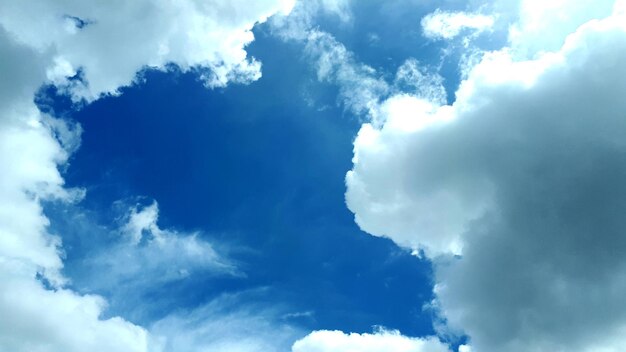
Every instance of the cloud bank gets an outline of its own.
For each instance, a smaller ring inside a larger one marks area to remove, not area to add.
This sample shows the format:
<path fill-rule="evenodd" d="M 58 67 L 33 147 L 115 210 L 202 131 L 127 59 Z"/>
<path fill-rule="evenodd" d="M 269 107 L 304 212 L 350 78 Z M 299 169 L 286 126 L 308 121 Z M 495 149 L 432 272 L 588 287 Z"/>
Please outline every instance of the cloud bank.
<path fill-rule="evenodd" d="M 442 105 L 407 94 L 390 97 L 382 103 L 384 125 L 364 124 L 354 144 L 354 167 L 346 176 L 346 201 L 362 229 L 374 235 L 389 237 L 399 244 L 431 257 L 435 263 L 437 304 L 448 325 L 442 333 L 467 333 L 475 351 L 575 351 L 620 351 L 625 348 L 626 312 L 622 303 L 626 285 L 626 223 L 621 213 L 625 207 L 626 146 L 623 137 L 626 132 L 626 104 L 622 96 L 625 90 L 626 24 L 624 2 L 600 1 L 597 11 L 590 11 L 578 1 L 560 1 L 558 11 L 569 15 L 554 23 L 548 20 L 559 14 L 535 1 L 523 2 L 519 22 L 510 28 L 510 47 L 485 54 L 458 89 L 454 105 Z M 538 28 L 545 28 L 551 35 L 534 43 Z M 594 19 L 608 8 L 607 18 Z"/>

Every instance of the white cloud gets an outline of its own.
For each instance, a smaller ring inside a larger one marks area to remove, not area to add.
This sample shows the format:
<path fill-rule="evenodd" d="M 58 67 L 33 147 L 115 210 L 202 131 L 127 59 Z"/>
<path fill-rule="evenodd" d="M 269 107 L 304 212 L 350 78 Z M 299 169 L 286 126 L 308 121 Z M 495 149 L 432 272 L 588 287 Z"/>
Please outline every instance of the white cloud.
<path fill-rule="evenodd" d="M 63 87 L 76 99 L 93 100 L 103 94 L 116 94 L 119 88 L 133 83 L 136 72 L 147 66 L 162 69 L 171 61 L 185 70 L 198 69 L 208 86 L 223 85 L 230 81 L 248 82 L 260 77 L 259 63 L 247 57 L 244 47 L 253 40 L 251 29 L 254 24 L 279 11 L 289 12 L 293 1 L 213 1 L 209 3 L 190 1 L 110 1 L 98 3 L 79 1 L 4 1 L 0 2 L 0 151 L 0 271 L 0 351 L 146 351 L 148 338 L 145 330 L 119 318 L 101 319 L 106 303 L 96 296 L 79 295 L 65 288 L 66 278 L 61 274 L 63 253 L 59 237 L 47 232 L 49 221 L 43 213 L 40 202 L 50 200 L 69 202 L 80 200 L 83 191 L 66 189 L 59 168 L 67 165 L 69 155 L 80 144 L 80 128 L 41 113 L 33 103 L 34 94 L 43 83 L 52 83 Z M 208 249 L 192 237 L 173 240 L 172 236 L 164 236 L 156 246 L 173 246 L 186 252 Z M 78 72 L 82 73 L 83 83 L 67 79 Z"/>
<path fill-rule="evenodd" d="M 157 225 L 159 213 L 158 204 L 154 201 L 151 205 L 141 208 L 135 205 L 129 209 L 126 221 L 119 230 L 121 238 L 113 243 L 90 252 L 90 257 L 86 258 L 83 264 L 87 269 L 88 277 L 83 279 L 87 282 L 87 287 L 92 290 L 109 292 L 113 299 L 130 302 L 144 291 L 164 283 L 185 279 L 195 273 L 201 272 L 205 275 L 243 276 L 234 263 L 216 250 L 212 244 L 202 239 L 199 233 L 182 233 L 174 230 L 161 228 Z M 86 228 L 93 227 L 93 224 L 87 224 Z"/>
<path fill-rule="evenodd" d="M 490 29 L 494 24 L 494 18 L 491 16 L 473 13 L 457 12 L 445 12 L 437 9 L 436 11 L 424 17 L 421 22 L 424 34 L 427 38 L 436 39 L 451 39 L 459 35 L 466 30 L 471 30 L 474 35 Z"/>
<path fill-rule="evenodd" d="M 1 1 L 0 6 L 0 22 L 5 30 L 18 42 L 22 43 L 45 55 L 47 78 L 59 85 L 66 84 L 72 87 L 71 92 L 78 98 L 95 99 L 101 94 L 115 94 L 119 88 L 131 84 L 135 77 L 136 72 L 147 66 L 164 69 L 166 64 L 173 62 L 184 70 L 199 69 L 208 86 L 221 86 L 230 81 L 248 82 L 260 77 L 260 64 L 252 59 L 248 59 L 244 47 L 253 40 L 252 28 L 255 23 L 264 21 L 271 15 L 278 12 L 289 12 L 295 3 L 291 0 L 271 0 L 250 2 L 242 1 L 222 1 L 200 2 L 191 0 L 181 1 L 135 1 L 131 2 L 116 0 L 97 5 L 82 1 Z M 65 79 L 80 70 L 83 74 L 88 86 L 79 86 Z M 83 28 L 77 28 L 75 17 L 88 22 Z"/>
<path fill-rule="evenodd" d="M 408 59 L 398 68 L 394 82 L 394 86 L 402 92 L 407 93 L 426 100 L 439 104 L 445 104 L 447 100 L 447 94 L 443 85 L 443 78 L 438 74 L 426 71 L 415 58 Z"/>
<path fill-rule="evenodd" d="M 370 124 L 363 125 L 354 143 L 354 167 L 346 176 L 347 189 L 346 198 L 347 205 L 355 214 L 355 220 L 362 229 L 374 235 L 389 237 L 403 246 L 418 250 L 424 250 L 430 255 L 453 252 L 459 254 L 462 246 L 460 235 L 467 223 L 483 214 L 485 208 L 490 202 L 490 188 L 482 180 L 451 182 L 453 186 L 443 188 L 436 186 L 441 182 L 445 182 L 435 168 L 448 168 L 452 170 L 465 164 L 462 155 L 457 156 L 458 160 L 442 162 L 439 158 L 430 157 L 432 150 L 426 145 L 433 137 L 427 136 L 419 139 L 412 137 L 430 130 L 439 130 L 455 118 L 453 108 L 441 108 L 427 101 L 408 95 L 398 95 L 389 99 L 382 105 L 380 110 L 385 122 L 381 130 Z M 417 153 L 426 155 L 422 161 L 416 158 Z M 454 176 L 454 180 L 464 177 Z"/>
<path fill-rule="evenodd" d="M 564 2 L 560 12 L 571 15 L 566 24 L 547 22 L 552 17 L 543 12 L 537 17 L 540 25 L 527 30 L 522 13 L 519 37 L 511 40 L 511 48 L 488 54 L 472 69 L 458 91 L 455 104 L 441 107 L 410 96 L 395 96 L 385 100 L 379 121 L 386 121 L 383 126 L 364 124 L 355 142 L 354 168 L 347 176 L 347 202 L 361 228 L 373 234 L 387 236 L 403 246 L 422 251 L 435 260 L 438 305 L 450 328 L 465 331 L 470 337 L 473 350 L 484 352 L 571 351 L 571 352 L 622 351 L 626 319 L 623 298 L 626 291 L 626 244 L 624 216 L 626 167 L 622 159 L 626 152 L 623 136 L 626 132 L 625 70 L 622 63 L 626 61 L 626 17 L 617 11 L 607 19 L 588 21 L 598 16 L 593 10 L 586 14 L 580 2 Z M 526 60 L 515 47 L 540 35 L 533 28 L 553 28 L 564 47 L 550 53 L 554 40 L 538 41 L 532 59 Z M 602 2 L 599 8 L 612 8 L 614 3 Z M 457 259 L 447 254 L 462 254 Z"/>
<path fill-rule="evenodd" d="M 412 338 L 404 336 L 396 331 L 381 330 L 372 334 L 344 333 L 340 331 L 319 330 L 311 333 L 305 337 L 295 342 L 292 348 L 292 352 L 388 352 L 448 352 L 449 350 L 447 346 L 434 337 L 424 338 Z"/>
<path fill-rule="evenodd" d="M 302 336 L 302 332 L 279 319 L 280 311 L 276 307 L 269 309 L 261 306 L 246 304 L 245 302 L 254 301 L 254 297 L 264 292 L 251 291 L 221 296 L 205 305 L 188 312 L 181 312 L 170 315 L 152 325 L 150 329 L 153 338 L 152 342 L 153 350 L 163 352 L 195 351 L 204 352 L 214 351 L 221 352 L 278 352 L 287 351 L 292 343 L 297 337 Z"/>
<path fill-rule="evenodd" d="M 333 1 L 320 0 L 316 1 L 299 1 L 288 16 L 277 16 L 273 18 L 271 23 L 274 33 L 284 40 L 293 40 L 304 44 L 304 56 L 312 62 L 316 70 L 318 80 L 334 84 L 340 88 L 339 98 L 344 107 L 359 115 L 367 115 L 374 116 L 380 98 L 389 92 L 390 88 L 386 81 L 380 77 L 372 67 L 358 62 L 350 51 L 332 35 L 319 29 L 314 22 L 315 16 L 320 12 L 328 12 L 336 15 L 343 20 L 349 19 L 350 0 L 337 1 L 333 6 Z"/>
<path fill-rule="evenodd" d="M 578 27 L 592 19 L 601 19 L 611 14 L 615 1 L 608 0 L 590 2 L 573 0 L 556 0 L 552 1 L 530 0 L 519 1 L 519 20 L 509 28 L 509 42 L 517 55 L 530 58 L 542 52 L 558 50 L 564 43 L 566 37 L 575 31 Z"/>
<path fill-rule="evenodd" d="M 50 290 L 45 288 L 32 277 L 32 269 L 19 260 L 12 260 L 1 256 L 0 261 L 0 328 L 0 346 L 1 350 L 20 352 L 40 351 L 44 352 L 73 351 L 147 351 L 148 337 L 146 331 L 119 318 L 113 318 L 105 320 L 100 319 L 100 315 L 105 307 L 104 301 L 98 296 L 80 296 L 69 290 L 62 289 Z"/>
<path fill-rule="evenodd" d="M 315 20 L 321 14 L 329 15 L 338 19 L 343 23 L 348 23 L 352 18 L 351 4 L 352 0 L 309 0 L 307 1 L 297 1 L 291 11 L 287 14 L 278 15 L 271 18 L 270 23 L 274 33 L 284 39 L 304 41 L 313 29 L 317 27 Z"/>
<path fill-rule="evenodd" d="M 118 318 L 100 320 L 100 314 L 104 307 L 104 302 L 96 296 L 81 296 L 59 287 L 67 280 L 60 273 L 62 266 L 60 243 L 58 238 L 47 233 L 48 220 L 42 212 L 40 201 L 54 199 L 72 201 L 80 198 L 81 192 L 63 189 L 63 180 L 56 166 L 66 162 L 68 154 L 53 135 L 60 123 L 51 126 L 32 104 L 33 95 L 38 86 L 45 78 L 45 71 L 41 57 L 36 51 L 14 41 L 4 30 L 0 28 L 0 49 L 3 59 L 0 65 L 3 78 L 0 83 L 0 162 L 2 169 L 0 176 L 0 267 L 0 349 L 19 352 L 36 351 L 145 351 L 147 340 L 146 331 Z M 52 290 L 46 289 L 41 281 L 35 280 L 38 273 L 56 289 Z"/>
<path fill-rule="evenodd" d="M 340 98 L 345 107 L 357 114 L 367 114 L 375 116 L 380 97 L 386 95 L 389 90 L 389 86 L 383 79 L 379 78 L 375 70 L 369 66 L 356 62 L 351 52 L 349 51 L 330 34 L 312 29 L 306 39 L 305 53 L 315 64 L 318 80 L 337 84 L 340 88 Z"/>

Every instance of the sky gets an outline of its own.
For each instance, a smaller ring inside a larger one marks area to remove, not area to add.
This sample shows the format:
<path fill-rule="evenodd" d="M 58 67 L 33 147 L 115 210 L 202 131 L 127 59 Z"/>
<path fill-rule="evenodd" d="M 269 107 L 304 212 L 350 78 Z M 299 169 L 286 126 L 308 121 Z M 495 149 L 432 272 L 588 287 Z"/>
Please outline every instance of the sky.
<path fill-rule="evenodd" d="M 617 352 L 626 350 L 626 220 L 626 141 L 626 1 L 454 0 L 264 0 L 0 1 L 0 299 L 0 351 L 262 352 Z"/>

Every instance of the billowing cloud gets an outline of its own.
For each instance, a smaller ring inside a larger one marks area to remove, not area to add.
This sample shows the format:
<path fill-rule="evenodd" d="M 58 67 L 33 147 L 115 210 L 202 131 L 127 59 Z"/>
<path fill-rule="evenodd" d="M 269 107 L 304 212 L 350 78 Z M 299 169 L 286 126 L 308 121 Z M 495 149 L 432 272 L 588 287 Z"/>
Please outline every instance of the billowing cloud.
<path fill-rule="evenodd" d="M 537 35 L 536 28 L 554 28 L 549 19 L 560 14 L 548 11 L 536 17 L 540 24 L 529 27 L 523 12 L 510 48 L 486 54 L 461 85 L 452 106 L 443 106 L 409 95 L 396 95 L 383 102 L 382 126 L 364 124 L 355 142 L 354 169 L 347 174 L 347 202 L 361 228 L 373 234 L 388 237 L 402 245 L 424 253 L 435 260 L 437 304 L 450 330 L 468 333 L 474 350 L 486 352 L 499 351 L 620 351 L 625 348 L 623 338 L 626 327 L 626 312 L 622 302 L 626 287 L 626 223 L 621 213 L 626 206 L 624 134 L 626 130 L 626 104 L 625 99 L 626 21 L 623 2 L 619 1 L 610 17 L 596 21 L 597 12 L 586 13 L 575 1 L 561 3 L 559 13 L 569 14 L 570 26 L 554 27 L 559 36 L 545 42 L 545 50 L 536 47 L 530 57 L 516 49 Z M 602 9 L 613 8 L 613 1 L 594 4 Z M 539 2 L 524 2 L 524 10 Z M 561 41 L 563 46 L 552 51 L 555 42 Z"/>
<path fill-rule="evenodd" d="M 0 84 L 0 160 L 3 171 L 0 175 L 0 262 L 0 349 L 10 351 L 122 351 L 146 351 L 147 341 L 146 331 L 118 318 L 99 320 L 106 303 L 96 296 L 81 296 L 61 287 L 66 279 L 61 275 L 62 262 L 59 238 L 47 233 L 48 219 L 43 215 L 40 200 L 53 200 L 72 201 L 80 198 L 81 192 L 65 189 L 57 166 L 67 161 L 68 153 L 54 136 L 55 128 L 32 104 L 33 94 L 46 77 L 40 55 L 34 50 L 14 41 L 7 32 L 0 28 L 0 49 L 3 59 L 0 65 L 4 79 Z M 47 286 L 55 286 L 51 291 Z"/>
<path fill-rule="evenodd" d="M 62 248 L 60 238 L 48 232 L 49 221 L 43 213 L 41 202 L 50 200 L 72 202 L 80 200 L 84 195 L 81 190 L 66 189 L 59 167 L 66 165 L 70 154 L 80 143 L 80 127 L 41 113 L 33 103 L 34 95 L 43 83 L 52 83 L 67 91 L 74 99 L 91 101 L 104 94 L 116 94 L 119 88 L 133 83 L 137 71 L 146 67 L 165 68 L 168 63 L 178 64 L 183 70 L 197 70 L 208 86 L 219 86 L 231 81 L 248 82 L 259 77 L 260 64 L 247 56 L 244 47 L 253 40 L 251 29 L 254 24 L 277 12 L 291 10 L 292 1 L 265 1 L 253 2 L 213 1 L 209 3 L 190 1 L 118 1 L 98 3 L 79 1 L 0 1 L 0 104 L 0 200 L 0 349 L 10 351 L 147 351 L 147 331 L 119 318 L 100 319 L 106 305 L 101 297 L 77 294 L 65 288 L 66 279 L 62 274 Z M 197 244 L 191 240 L 175 243 L 187 249 Z"/>
<path fill-rule="evenodd" d="M 559 50 L 564 43 L 565 38 L 583 24 L 592 19 L 602 19 L 613 13 L 614 1 L 597 1 L 593 3 L 581 1 L 569 0 L 546 1 L 536 0 L 525 0 L 517 2 L 519 9 L 519 20 L 509 27 L 509 37 L 510 45 L 517 54 L 531 58 L 538 53 Z"/>
<path fill-rule="evenodd" d="M 295 342 L 292 348 L 292 352 L 344 352 L 348 351 L 371 352 L 449 352 L 447 345 L 441 342 L 436 337 L 422 338 L 412 338 L 404 336 L 396 331 L 381 330 L 371 334 L 345 333 L 338 331 L 320 330 L 311 333 L 305 337 Z"/>
<path fill-rule="evenodd" d="M 184 70 L 197 69 L 209 86 L 221 86 L 230 81 L 248 82 L 260 78 L 260 63 L 247 57 L 244 47 L 253 40 L 252 28 L 255 23 L 264 21 L 271 15 L 278 12 L 289 12 L 293 5 L 292 0 L 269 0 L 250 3 L 242 1 L 214 1 L 208 2 L 163 0 L 159 1 L 110 1 L 97 6 L 81 1 L 3 1 L 0 5 L 0 23 L 16 42 L 26 45 L 44 56 L 46 61 L 44 67 L 47 78 L 58 85 L 69 85 L 74 96 L 91 100 L 102 94 L 115 94 L 120 87 L 132 84 L 137 72 L 145 67 L 164 68 L 169 63 L 174 63 Z M 85 84 L 80 84 L 75 80 L 67 80 L 80 72 Z"/>
<path fill-rule="evenodd" d="M 474 36 L 479 33 L 490 29 L 494 24 L 494 17 L 476 13 L 454 12 L 446 12 L 438 10 L 429 14 L 422 19 L 421 23 L 424 35 L 428 38 L 435 39 L 450 39 L 459 35 L 464 31 L 471 31 Z"/>
<path fill-rule="evenodd" d="M 50 290 L 34 278 L 34 273 L 28 265 L 18 260 L 2 257 L 0 261 L 0 311 L 3 315 L 0 319 L 0 346 L 2 350 L 19 352 L 40 351 L 52 352 L 61 351 L 148 351 L 148 334 L 144 329 L 118 318 L 101 320 L 100 316 L 106 305 L 103 299 L 97 296 L 82 296 L 65 289 Z"/>

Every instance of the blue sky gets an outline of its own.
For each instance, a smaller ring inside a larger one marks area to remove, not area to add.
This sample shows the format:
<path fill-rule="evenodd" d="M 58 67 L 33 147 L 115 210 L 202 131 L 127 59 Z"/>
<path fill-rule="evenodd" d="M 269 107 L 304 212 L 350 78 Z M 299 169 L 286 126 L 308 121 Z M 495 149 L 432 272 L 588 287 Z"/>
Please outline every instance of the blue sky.
<path fill-rule="evenodd" d="M 225 293 L 267 287 L 268 291 L 253 300 L 270 305 L 283 304 L 290 313 L 307 312 L 306 316 L 294 319 L 306 329 L 334 329 L 369 333 L 376 324 L 418 336 L 432 333 L 431 312 L 423 311 L 422 305 L 432 299 L 432 276 L 430 264 L 399 248 L 389 240 L 366 236 L 353 221 L 353 214 L 346 208 L 343 193 L 345 172 L 351 168 L 352 141 L 360 125 L 359 118 L 347 112 L 337 102 L 335 86 L 318 82 L 299 45 L 272 38 L 266 25 L 255 31 L 256 41 L 246 50 L 263 63 L 263 77 L 252 84 L 207 90 L 193 73 L 145 71 L 142 84 L 124 89 L 120 97 L 104 98 L 79 110 L 71 109 L 65 112 L 85 129 L 81 147 L 73 156 L 65 175 L 67 186 L 85 188 L 89 195 L 79 206 L 93 224 L 115 229 L 118 215 L 112 205 L 117 201 L 145 206 L 157 199 L 160 211 L 159 226 L 184 231 L 200 231 L 202 238 L 229 248 L 245 277 L 207 277 L 201 273 L 164 287 L 150 286 L 130 297 L 117 297 L 111 288 L 89 289 L 98 273 L 85 264 L 91 241 L 83 229 L 64 239 L 67 256 L 65 269 L 77 289 L 113 297 L 111 313 L 127 316 L 137 314 L 138 323 L 164 317 L 172 307 L 162 307 L 161 302 L 174 300 L 177 307 L 194 307 Z M 67 99 L 50 91 L 45 100 L 55 112 L 63 109 Z M 72 233 L 73 221 L 64 225 L 64 212 L 54 224 L 60 226 L 57 233 Z M 127 302 L 141 301 L 141 313 L 135 313 Z"/>
<path fill-rule="evenodd" d="M 621 216 L 626 197 L 623 133 L 626 37 L 626 2 L 608 0 L 590 4 L 567 0 L 555 4 L 532 0 L 361 1 L 341 0 L 185 1 L 87 2 L 0 2 L 0 167 L 0 351 L 215 351 L 368 352 L 623 351 L 626 314 L 622 302 L 626 287 L 626 225 Z"/>

